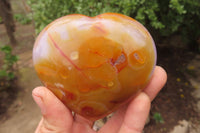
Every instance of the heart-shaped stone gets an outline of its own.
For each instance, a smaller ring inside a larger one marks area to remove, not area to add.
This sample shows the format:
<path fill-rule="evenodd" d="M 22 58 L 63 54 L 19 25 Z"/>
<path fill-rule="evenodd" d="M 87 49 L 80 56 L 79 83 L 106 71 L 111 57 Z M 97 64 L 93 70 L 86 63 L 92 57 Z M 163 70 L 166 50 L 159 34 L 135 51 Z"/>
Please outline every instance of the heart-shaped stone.
<path fill-rule="evenodd" d="M 65 16 L 56 20 L 48 25 L 39 35 L 35 43 L 33 51 L 33 60 L 35 69 L 42 83 L 56 95 L 68 108 L 84 117 L 93 121 L 103 117 L 116 110 L 121 105 L 136 95 L 136 93 L 145 88 L 151 77 L 156 61 L 156 51 L 153 39 L 147 30 L 140 23 L 133 19 L 124 15 L 113 13 L 106 13 L 94 17 L 90 17 L 78 14 Z"/>

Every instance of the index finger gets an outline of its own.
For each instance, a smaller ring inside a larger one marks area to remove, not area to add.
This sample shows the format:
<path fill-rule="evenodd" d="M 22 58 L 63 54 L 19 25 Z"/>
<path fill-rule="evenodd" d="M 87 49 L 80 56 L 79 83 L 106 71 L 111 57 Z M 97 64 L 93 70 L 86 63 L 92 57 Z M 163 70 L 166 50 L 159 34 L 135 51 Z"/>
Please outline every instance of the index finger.
<path fill-rule="evenodd" d="M 143 91 L 144 92 L 148 95 L 151 101 L 155 98 L 158 93 L 162 88 L 165 84 L 167 80 L 167 76 L 166 72 L 162 67 L 158 66 L 156 66 L 153 74 L 151 80 L 148 85 Z"/>

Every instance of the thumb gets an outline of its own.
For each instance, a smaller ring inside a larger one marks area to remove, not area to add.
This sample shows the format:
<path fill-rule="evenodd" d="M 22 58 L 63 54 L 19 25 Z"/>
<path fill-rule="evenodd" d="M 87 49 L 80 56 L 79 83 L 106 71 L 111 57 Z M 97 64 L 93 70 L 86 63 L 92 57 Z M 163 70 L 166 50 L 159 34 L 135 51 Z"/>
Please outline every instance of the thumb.
<path fill-rule="evenodd" d="M 66 132 L 70 132 L 70 128 L 72 127 L 73 119 L 71 111 L 54 95 L 51 91 L 44 87 L 36 87 L 32 92 L 32 94 L 33 98 L 39 107 L 40 107 L 41 111 L 43 117 L 38 126 L 35 133 L 49 132 L 61 132 L 59 133 Z"/>

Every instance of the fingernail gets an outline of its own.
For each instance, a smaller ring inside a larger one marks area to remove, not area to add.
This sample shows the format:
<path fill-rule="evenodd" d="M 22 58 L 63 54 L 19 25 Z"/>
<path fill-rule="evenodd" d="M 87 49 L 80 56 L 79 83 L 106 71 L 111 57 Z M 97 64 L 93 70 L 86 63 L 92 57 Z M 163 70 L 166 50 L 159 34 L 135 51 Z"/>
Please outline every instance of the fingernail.
<path fill-rule="evenodd" d="M 33 99 L 34 99 L 37 104 L 40 108 L 42 114 L 44 115 L 46 111 L 45 110 L 45 105 L 43 99 L 44 95 L 45 97 L 45 93 L 43 89 L 44 88 L 39 87 L 37 88 L 35 88 L 32 92 Z"/>

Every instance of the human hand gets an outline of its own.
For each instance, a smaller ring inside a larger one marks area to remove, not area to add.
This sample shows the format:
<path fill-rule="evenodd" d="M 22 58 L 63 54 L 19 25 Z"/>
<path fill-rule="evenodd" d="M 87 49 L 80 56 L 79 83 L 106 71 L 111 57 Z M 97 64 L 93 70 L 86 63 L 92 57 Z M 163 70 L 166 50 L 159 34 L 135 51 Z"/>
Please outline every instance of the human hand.
<path fill-rule="evenodd" d="M 93 123 L 77 114 L 73 116 L 71 111 L 50 91 L 44 87 L 38 87 L 33 90 L 32 94 L 35 101 L 40 108 L 43 116 L 35 132 L 36 133 L 141 133 L 143 129 L 150 110 L 151 101 L 153 100 L 164 85 L 166 83 L 167 77 L 166 73 L 163 68 L 156 66 L 155 70 L 152 76 L 152 78 L 148 86 L 129 103 L 121 107 L 103 127 L 97 132 L 92 129 Z"/>

